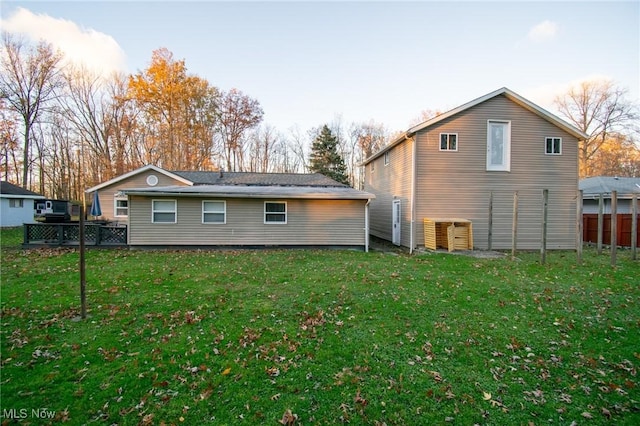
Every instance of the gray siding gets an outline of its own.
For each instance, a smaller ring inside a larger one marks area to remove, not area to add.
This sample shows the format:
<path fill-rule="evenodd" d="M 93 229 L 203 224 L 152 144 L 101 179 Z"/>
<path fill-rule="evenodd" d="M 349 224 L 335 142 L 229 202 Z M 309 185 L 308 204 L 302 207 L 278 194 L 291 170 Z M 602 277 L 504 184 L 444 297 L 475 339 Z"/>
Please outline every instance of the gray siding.
<path fill-rule="evenodd" d="M 500 95 L 449 118 L 417 134 L 418 152 L 418 164 L 416 198 L 417 231 L 416 240 L 419 246 L 424 243 L 422 217 L 460 217 L 473 220 L 474 246 L 487 249 L 488 239 L 488 214 L 490 192 L 494 193 L 493 210 L 493 233 L 492 248 L 507 249 L 511 247 L 512 218 L 514 192 L 518 190 L 518 247 L 524 249 L 536 249 L 540 247 L 542 215 L 542 189 L 549 189 L 548 232 L 547 248 L 575 248 L 576 196 L 578 188 L 577 139 L 547 121 Z M 486 171 L 487 119 L 511 121 L 511 168 L 510 172 Z M 442 132 L 458 134 L 458 152 L 439 151 L 439 136 Z M 545 137 L 562 137 L 562 155 L 545 155 Z"/>
<path fill-rule="evenodd" d="M 152 170 L 148 170 L 101 189 L 98 191 L 101 206 L 102 214 L 101 218 L 103 219 L 127 223 L 128 219 L 125 217 L 115 217 L 114 212 L 114 194 L 124 189 L 131 188 L 140 188 L 149 187 L 146 181 L 147 177 L 151 175 L 157 176 L 158 180 L 157 186 L 186 185 L 161 173 L 158 173 Z M 94 194 L 87 194 L 88 197 L 92 197 Z M 90 201 L 92 198 L 88 198 Z"/>
<path fill-rule="evenodd" d="M 365 246 L 365 208 L 366 200 L 277 200 L 287 202 L 287 224 L 264 224 L 264 199 L 226 199 L 226 224 L 202 224 L 202 199 L 212 200 L 216 198 L 177 198 L 177 224 L 151 223 L 151 197 L 131 196 L 129 208 L 129 244 L 134 246 L 139 245 L 187 245 L 231 246 L 298 245 L 336 246 Z"/>
<path fill-rule="evenodd" d="M 402 224 L 401 237 L 403 246 L 410 246 L 411 190 L 412 152 L 413 146 L 412 139 L 392 148 L 389 153 L 389 165 L 384 165 L 384 155 L 374 160 L 376 168 L 371 173 L 371 166 L 367 165 L 365 169 L 365 181 L 364 190 L 376 195 L 375 199 L 371 200 L 370 207 L 370 233 L 375 236 L 387 240 L 392 241 L 392 205 L 394 199 L 401 199 Z"/>

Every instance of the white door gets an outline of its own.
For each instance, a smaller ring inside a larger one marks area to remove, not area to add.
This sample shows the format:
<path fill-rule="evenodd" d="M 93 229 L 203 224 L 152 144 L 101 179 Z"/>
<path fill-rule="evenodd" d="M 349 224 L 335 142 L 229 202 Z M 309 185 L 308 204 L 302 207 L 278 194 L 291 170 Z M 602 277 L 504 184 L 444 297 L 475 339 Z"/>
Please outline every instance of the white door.
<path fill-rule="evenodd" d="M 394 200 L 393 202 L 392 225 L 393 223 L 392 236 L 392 243 L 396 245 L 401 245 L 401 200 Z"/>

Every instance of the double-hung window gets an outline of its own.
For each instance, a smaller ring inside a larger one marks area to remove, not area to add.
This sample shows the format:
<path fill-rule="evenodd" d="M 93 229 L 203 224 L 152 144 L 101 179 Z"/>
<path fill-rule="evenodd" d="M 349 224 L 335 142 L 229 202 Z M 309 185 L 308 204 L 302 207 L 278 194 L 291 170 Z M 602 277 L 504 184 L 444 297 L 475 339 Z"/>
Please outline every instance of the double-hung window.
<path fill-rule="evenodd" d="M 117 217 L 128 217 L 128 199 L 125 197 L 117 197 L 115 198 L 114 199 L 114 216 Z"/>
<path fill-rule="evenodd" d="M 264 203 L 264 224 L 287 224 L 287 202 L 273 202 L 269 201 Z"/>
<path fill-rule="evenodd" d="M 558 137 L 545 137 L 545 153 L 549 155 L 562 155 L 562 138 Z"/>
<path fill-rule="evenodd" d="M 457 133 L 440 133 L 440 151 L 458 151 L 458 137 Z"/>
<path fill-rule="evenodd" d="M 152 200 L 152 223 L 177 223 L 177 204 L 176 200 Z"/>
<path fill-rule="evenodd" d="M 488 171 L 510 171 L 510 152 L 511 138 L 510 121 L 494 120 L 488 120 L 487 129 L 487 162 L 486 167 Z"/>
<path fill-rule="evenodd" d="M 221 224 L 226 224 L 226 201 L 202 201 L 202 223 Z"/>

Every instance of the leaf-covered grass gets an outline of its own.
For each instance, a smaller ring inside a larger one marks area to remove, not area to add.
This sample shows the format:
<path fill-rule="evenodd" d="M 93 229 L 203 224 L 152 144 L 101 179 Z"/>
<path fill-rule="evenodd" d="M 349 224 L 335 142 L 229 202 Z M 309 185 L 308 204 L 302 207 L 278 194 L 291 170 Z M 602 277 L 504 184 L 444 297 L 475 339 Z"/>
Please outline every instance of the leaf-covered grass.
<path fill-rule="evenodd" d="M 518 259 L 482 259 L 445 254 L 395 255 L 377 252 L 289 250 L 241 251 L 158 251 L 88 250 L 86 255 L 88 319 L 76 321 L 80 310 L 78 251 L 66 249 L 22 250 L 8 247 L 20 230 L 2 231 L 1 292 L 1 397 L 4 420 L 24 414 L 24 425 L 63 421 L 69 424 L 340 424 L 638 424 L 640 420 L 640 394 L 637 370 L 640 354 L 640 264 L 619 250 L 617 267 L 611 267 L 609 257 L 587 250 L 579 267 L 572 252 L 549 252 L 546 265 L 540 265 L 536 253 L 521 253 Z M 55 420 L 38 419 L 35 414 L 55 413 Z"/>

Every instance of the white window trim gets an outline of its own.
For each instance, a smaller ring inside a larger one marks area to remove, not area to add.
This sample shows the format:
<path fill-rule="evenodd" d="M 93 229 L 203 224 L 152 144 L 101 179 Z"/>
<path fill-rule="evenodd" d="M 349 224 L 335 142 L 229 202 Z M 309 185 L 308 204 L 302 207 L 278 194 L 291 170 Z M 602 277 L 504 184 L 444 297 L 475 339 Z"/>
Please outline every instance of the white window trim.
<path fill-rule="evenodd" d="M 288 206 L 286 201 L 265 201 L 264 203 L 263 212 L 264 212 L 263 216 L 263 220 L 265 225 L 286 225 L 288 222 Z M 268 212 L 266 210 L 266 205 L 269 203 L 283 204 L 285 205 L 285 209 L 284 213 Z M 280 215 L 284 214 L 284 222 L 269 222 L 266 220 L 267 216 L 267 214 L 280 214 Z"/>
<path fill-rule="evenodd" d="M 386 151 L 384 154 L 384 165 L 386 166 L 390 164 L 390 155 L 389 151 Z"/>
<path fill-rule="evenodd" d="M 173 224 L 177 223 L 177 199 L 152 199 L 152 208 L 151 215 L 152 223 L 165 224 Z M 154 218 L 155 218 L 155 213 L 174 213 L 174 222 L 156 222 Z M 154 204 L 156 201 L 160 202 L 164 202 L 173 201 L 174 207 L 172 211 L 166 210 L 154 210 Z"/>
<path fill-rule="evenodd" d="M 487 134 L 486 171 L 510 171 L 511 155 L 511 121 L 509 120 L 491 119 L 487 121 Z M 501 165 L 492 165 L 490 156 L 491 152 L 491 139 L 490 124 L 493 123 L 497 123 L 506 125 L 506 142 L 503 151 L 503 155 L 504 163 Z"/>
<path fill-rule="evenodd" d="M 128 198 L 126 197 L 118 196 L 114 196 L 114 207 L 113 214 L 114 212 L 114 217 L 128 217 L 129 206 L 128 203 Z M 119 209 L 123 209 L 123 207 L 118 207 L 117 202 L 120 201 L 124 201 L 122 200 L 127 201 L 127 208 L 126 206 L 127 214 L 125 215 L 121 215 L 117 214 L 118 210 Z"/>
<path fill-rule="evenodd" d="M 456 152 L 458 151 L 459 141 L 458 133 L 457 133 L 444 132 L 439 134 L 438 143 L 440 152 L 441 151 L 447 151 Z M 456 148 L 454 149 L 450 149 L 449 147 L 450 145 L 449 136 L 454 135 L 456 139 Z M 447 135 L 447 148 L 443 149 L 441 144 L 442 136 L 443 135 Z"/>
<path fill-rule="evenodd" d="M 544 145 L 545 155 L 562 155 L 562 145 L 563 145 L 562 141 L 562 137 L 557 137 L 553 136 L 551 137 L 545 137 L 545 141 Z M 547 142 L 549 139 L 556 140 L 556 138 L 559 142 L 559 148 L 560 148 L 558 153 L 552 152 L 547 152 Z"/>
<path fill-rule="evenodd" d="M 203 200 L 202 203 L 202 224 L 211 225 L 222 225 L 226 224 L 226 219 L 227 215 L 226 210 L 226 201 L 224 200 Z M 219 214 L 222 213 L 224 218 L 225 219 L 221 222 L 206 222 L 205 219 L 205 213 L 215 213 Z M 223 208 L 222 212 L 205 212 L 205 203 L 222 203 L 223 207 Z"/>

